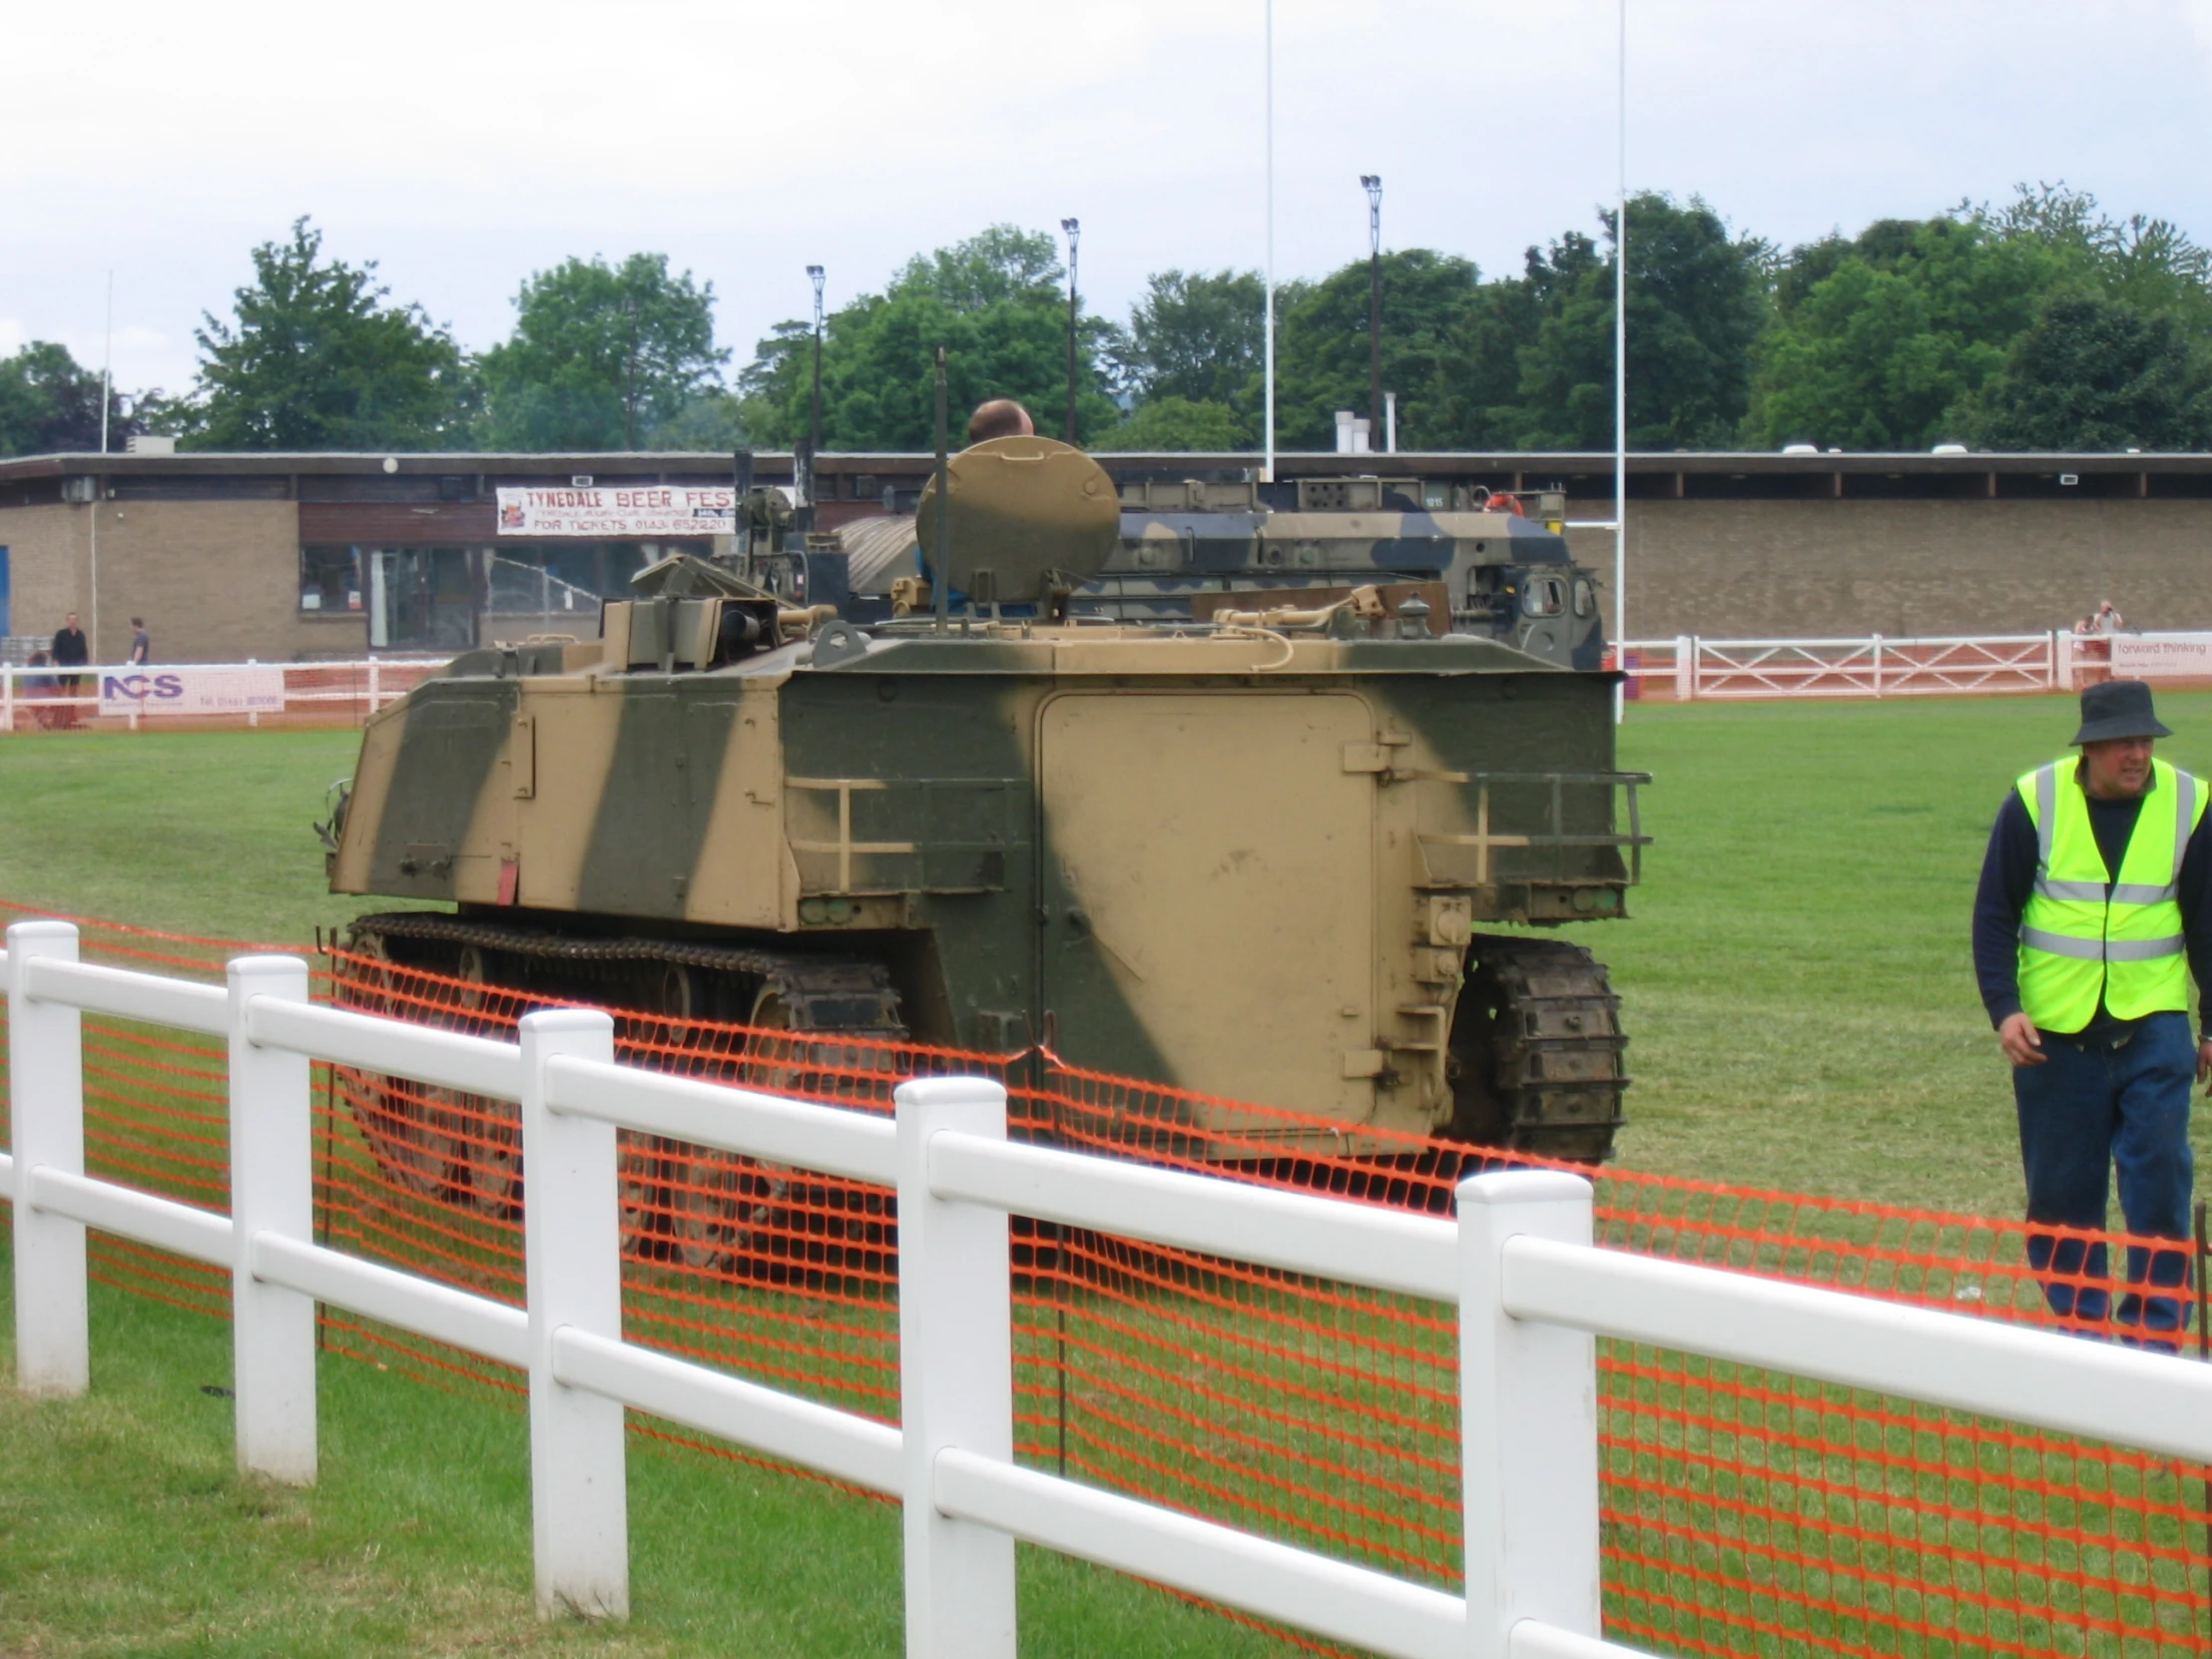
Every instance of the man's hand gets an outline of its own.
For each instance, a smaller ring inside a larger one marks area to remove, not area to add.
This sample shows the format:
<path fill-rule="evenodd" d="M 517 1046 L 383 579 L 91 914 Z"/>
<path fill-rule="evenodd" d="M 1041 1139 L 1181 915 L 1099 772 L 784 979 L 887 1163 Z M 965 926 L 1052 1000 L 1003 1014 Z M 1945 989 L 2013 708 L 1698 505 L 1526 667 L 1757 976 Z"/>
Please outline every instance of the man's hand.
<path fill-rule="evenodd" d="M 2212 1034 L 2200 1038 L 2197 1053 L 2196 1075 L 2199 1084 L 2212 1084 Z M 2207 1093 L 2212 1095 L 2212 1087 L 2208 1087 Z"/>
<path fill-rule="evenodd" d="M 1997 1029 L 2000 1046 L 2011 1065 L 2017 1068 L 2047 1063 L 2047 1057 L 2042 1051 L 2039 1034 L 2030 1018 L 2023 1011 L 2007 1017 Z M 2212 1041 L 2199 1046 L 2198 1069 L 2200 1082 L 2212 1076 Z"/>

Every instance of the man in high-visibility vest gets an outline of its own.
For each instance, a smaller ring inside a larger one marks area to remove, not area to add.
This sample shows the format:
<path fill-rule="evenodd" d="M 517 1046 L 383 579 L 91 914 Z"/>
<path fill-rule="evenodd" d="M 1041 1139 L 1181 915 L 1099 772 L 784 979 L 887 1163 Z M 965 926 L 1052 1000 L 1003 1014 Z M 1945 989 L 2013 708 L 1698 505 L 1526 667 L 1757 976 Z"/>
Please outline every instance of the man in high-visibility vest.
<path fill-rule="evenodd" d="M 2189 1026 L 2189 981 L 2212 975 L 2212 835 L 2203 829 L 2212 788 L 2153 756 L 2154 740 L 2172 735 L 2156 718 L 2149 687 L 2139 681 L 2110 681 L 2082 693 L 2078 753 L 2019 778 L 1997 816 L 1981 873 L 1973 924 L 1974 959 L 1983 999 L 2013 1073 L 2029 1222 L 2090 1231 L 2104 1229 L 2113 1168 L 2129 1233 L 2182 1240 L 2189 1236 L 2192 1169 L 2188 1132 L 2191 1081 L 2212 1078 L 2212 1041 L 2195 1038 Z M 2113 1320 L 2129 1339 L 2171 1349 L 2183 1320 L 2180 1299 L 2128 1291 L 2109 1307 L 2104 1246 L 2031 1231 L 2027 1251 L 2054 1313 L 2087 1327 Z M 2188 1253 L 2129 1247 L 2128 1284 L 2177 1289 L 2186 1283 Z"/>

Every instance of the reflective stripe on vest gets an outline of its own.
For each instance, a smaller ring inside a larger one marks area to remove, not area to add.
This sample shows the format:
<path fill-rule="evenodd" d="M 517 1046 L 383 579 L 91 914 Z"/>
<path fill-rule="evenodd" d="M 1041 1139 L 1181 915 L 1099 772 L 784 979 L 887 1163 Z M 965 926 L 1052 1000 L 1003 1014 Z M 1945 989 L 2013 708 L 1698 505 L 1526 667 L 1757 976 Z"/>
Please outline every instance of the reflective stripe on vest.
<path fill-rule="evenodd" d="M 2107 872 L 2077 778 L 2080 761 L 2075 756 L 2021 777 L 2016 787 L 2037 830 L 2038 860 L 2033 888 L 2022 918 L 2019 970 L 2022 1006 L 2039 1027 L 2062 1033 L 2080 1030 L 2093 1018 L 2100 1000 L 2113 1017 L 2126 1019 L 2187 1007 L 2187 977 L 2177 879 L 2190 835 L 2203 817 L 2208 793 L 2196 778 L 2154 759 L 2153 778 L 2117 871 Z"/>

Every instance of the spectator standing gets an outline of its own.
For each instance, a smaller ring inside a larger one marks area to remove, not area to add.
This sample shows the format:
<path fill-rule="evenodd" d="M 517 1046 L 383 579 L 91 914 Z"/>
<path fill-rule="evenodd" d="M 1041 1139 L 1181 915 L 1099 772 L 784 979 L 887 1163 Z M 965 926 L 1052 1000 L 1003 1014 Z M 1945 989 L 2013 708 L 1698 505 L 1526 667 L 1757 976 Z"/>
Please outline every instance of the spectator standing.
<path fill-rule="evenodd" d="M 64 668 L 82 668 L 90 663 L 89 641 L 79 622 L 78 613 L 67 613 L 64 626 L 52 639 L 50 650 L 53 665 Z M 61 712 L 60 725 L 73 728 L 79 722 L 80 712 L 75 700 L 84 695 L 84 676 L 61 676 L 56 681 L 58 695 L 69 700 Z"/>
<path fill-rule="evenodd" d="M 133 635 L 127 661 L 131 666 L 140 667 L 148 665 L 151 660 L 151 642 L 143 618 L 134 616 L 131 620 Z"/>

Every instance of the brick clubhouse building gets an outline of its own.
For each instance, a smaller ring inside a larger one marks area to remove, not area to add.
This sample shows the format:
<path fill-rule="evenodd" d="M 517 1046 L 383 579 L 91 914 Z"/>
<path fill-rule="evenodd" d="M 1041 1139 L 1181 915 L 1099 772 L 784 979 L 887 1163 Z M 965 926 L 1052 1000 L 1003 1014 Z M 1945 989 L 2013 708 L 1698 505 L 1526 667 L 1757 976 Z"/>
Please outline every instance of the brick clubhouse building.
<path fill-rule="evenodd" d="M 43 455 L 0 460 L 0 631 L 17 657 L 77 611 L 103 663 L 127 653 L 132 615 L 146 617 L 161 661 L 287 661 L 449 651 L 535 632 L 593 634 L 600 598 L 619 595 L 632 572 L 670 551 L 711 552 L 731 495 L 732 458 L 701 454 L 184 454 Z M 2212 629 L 2212 456 L 1768 453 L 1635 454 L 1629 461 L 1628 619 L 1630 636 L 1787 637 L 2031 632 L 2060 628 L 2107 598 L 2137 627 Z M 1279 455 L 1278 479 L 1360 475 L 1518 490 L 1564 485 L 1573 520 L 1611 517 L 1610 454 L 1406 454 Z M 834 530 L 910 507 L 931 463 L 926 454 L 828 454 L 817 463 L 818 527 Z M 1102 455 L 1121 480 L 1257 477 L 1259 456 Z M 1579 557 L 1609 574 L 1613 555 L 1608 531 L 1573 529 Z M 790 456 L 758 455 L 757 481 L 789 483 Z"/>

